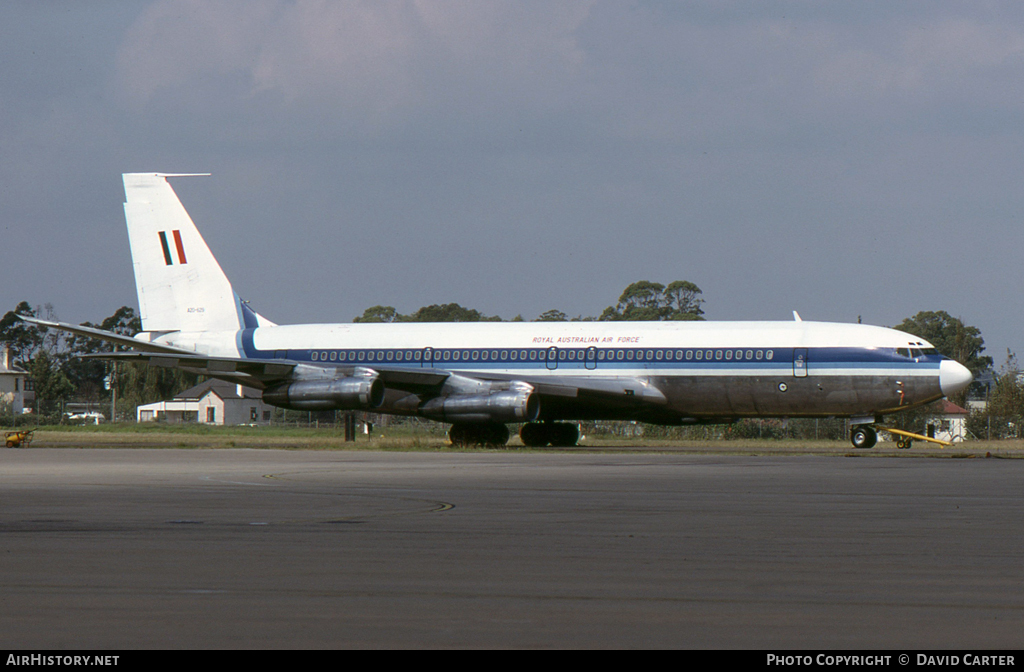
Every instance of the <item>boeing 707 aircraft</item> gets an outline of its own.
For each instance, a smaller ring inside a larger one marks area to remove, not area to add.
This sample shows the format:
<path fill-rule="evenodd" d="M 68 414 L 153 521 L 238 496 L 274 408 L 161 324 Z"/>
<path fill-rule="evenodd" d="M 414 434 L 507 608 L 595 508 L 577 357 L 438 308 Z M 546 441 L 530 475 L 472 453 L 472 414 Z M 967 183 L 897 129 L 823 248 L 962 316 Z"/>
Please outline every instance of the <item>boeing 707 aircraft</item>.
<path fill-rule="evenodd" d="M 125 211 L 143 331 L 132 338 L 82 326 L 25 318 L 32 322 L 131 347 L 102 357 L 173 367 L 263 390 L 263 401 L 281 408 L 307 410 L 359 410 L 422 417 L 451 424 L 449 437 L 454 444 L 504 445 L 509 438 L 508 423 L 522 423 L 520 437 L 527 446 L 572 446 L 578 442 L 577 420 L 632 420 L 665 425 L 730 422 L 745 417 L 849 417 L 854 447 L 872 447 L 878 438 L 873 425 L 885 416 L 931 402 L 967 387 L 973 377 L 963 365 L 937 353 L 931 344 L 902 331 L 866 325 L 804 321 L 770 322 L 603 322 L 331 324 L 276 325 L 242 302 L 169 183 L 170 173 L 124 173 Z"/>

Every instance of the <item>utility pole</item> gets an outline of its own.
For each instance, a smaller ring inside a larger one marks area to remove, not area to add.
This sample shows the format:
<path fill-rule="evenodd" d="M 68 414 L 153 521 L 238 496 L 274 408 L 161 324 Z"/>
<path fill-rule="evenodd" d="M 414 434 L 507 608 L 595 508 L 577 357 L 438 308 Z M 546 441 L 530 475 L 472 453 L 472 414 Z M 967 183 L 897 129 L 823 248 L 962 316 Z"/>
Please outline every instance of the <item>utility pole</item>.
<path fill-rule="evenodd" d="M 107 388 L 111 391 L 111 407 L 110 422 L 113 423 L 116 421 L 116 361 L 111 361 L 111 371 L 107 378 L 106 383 Z"/>
<path fill-rule="evenodd" d="M 343 415 L 344 421 L 344 433 L 346 442 L 352 442 L 356 440 L 355 421 L 355 417 L 353 413 L 347 413 Z"/>

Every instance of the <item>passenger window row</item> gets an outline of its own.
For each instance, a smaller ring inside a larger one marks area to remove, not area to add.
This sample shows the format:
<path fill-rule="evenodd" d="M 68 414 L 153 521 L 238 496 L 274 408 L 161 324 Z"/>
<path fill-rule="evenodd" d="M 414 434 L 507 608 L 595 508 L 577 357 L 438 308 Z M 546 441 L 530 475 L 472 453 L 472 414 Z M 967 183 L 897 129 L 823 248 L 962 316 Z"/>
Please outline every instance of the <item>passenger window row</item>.
<path fill-rule="evenodd" d="M 773 360 L 774 350 L 752 349 L 605 349 L 591 348 L 583 349 L 557 348 L 535 349 L 513 350 L 458 349 L 374 350 L 337 350 L 311 351 L 310 361 L 337 362 L 390 362 L 409 363 L 432 362 L 505 362 L 550 361 L 556 357 L 558 361 L 608 362 L 653 361 L 750 361 Z"/>

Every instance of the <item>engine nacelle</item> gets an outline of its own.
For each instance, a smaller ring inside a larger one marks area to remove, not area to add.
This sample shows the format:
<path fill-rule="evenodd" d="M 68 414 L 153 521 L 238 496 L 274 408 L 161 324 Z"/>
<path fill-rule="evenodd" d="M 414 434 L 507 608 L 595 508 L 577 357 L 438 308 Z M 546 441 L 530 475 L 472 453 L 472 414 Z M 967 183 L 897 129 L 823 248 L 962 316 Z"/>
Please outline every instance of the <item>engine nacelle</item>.
<path fill-rule="evenodd" d="M 379 407 L 384 403 L 385 387 L 378 378 L 366 376 L 329 380 L 303 381 L 280 385 L 264 391 L 262 397 L 264 402 L 274 406 L 288 409 L 313 411 L 320 410 L 371 410 Z"/>
<path fill-rule="evenodd" d="M 514 389 L 481 395 L 455 395 L 430 399 L 419 407 L 420 415 L 434 420 L 453 423 L 486 423 L 490 422 L 509 423 L 530 422 L 536 420 L 540 411 L 540 399 L 531 389 Z"/>

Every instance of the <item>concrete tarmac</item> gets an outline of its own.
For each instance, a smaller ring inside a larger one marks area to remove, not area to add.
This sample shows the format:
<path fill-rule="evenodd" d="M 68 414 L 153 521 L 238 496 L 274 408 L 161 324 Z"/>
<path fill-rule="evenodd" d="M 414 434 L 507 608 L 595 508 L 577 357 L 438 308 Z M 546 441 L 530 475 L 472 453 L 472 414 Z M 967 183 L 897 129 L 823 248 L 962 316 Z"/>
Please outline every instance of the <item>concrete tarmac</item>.
<path fill-rule="evenodd" d="M 466 647 L 856 649 L 1017 649 L 1024 638 L 1024 459 L 921 459 L 628 454 L 450 453 L 247 450 L 29 449 L 0 452 L 0 647 L 7 649 L 266 648 L 462 648 Z"/>

